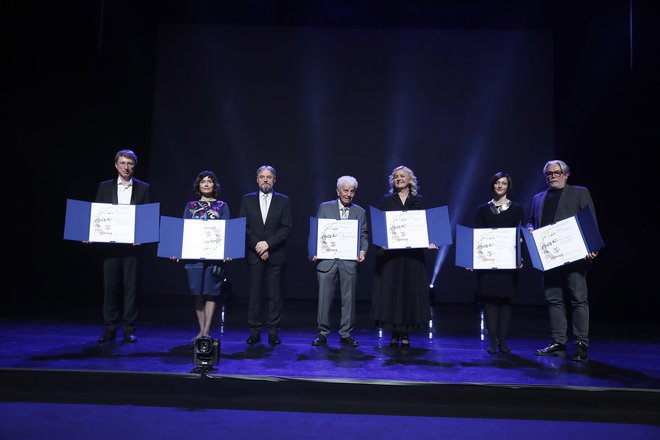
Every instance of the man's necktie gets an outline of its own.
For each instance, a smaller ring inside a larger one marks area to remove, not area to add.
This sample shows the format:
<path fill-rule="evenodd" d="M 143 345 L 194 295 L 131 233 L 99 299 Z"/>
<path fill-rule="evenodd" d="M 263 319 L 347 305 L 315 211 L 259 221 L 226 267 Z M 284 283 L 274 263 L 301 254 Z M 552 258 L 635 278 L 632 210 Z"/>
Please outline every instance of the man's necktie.
<path fill-rule="evenodd" d="M 268 211 L 268 195 L 266 194 L 262 194 L 262 195 L 261 207 L 262 219 L 264 223 L 265 224 Z"/>

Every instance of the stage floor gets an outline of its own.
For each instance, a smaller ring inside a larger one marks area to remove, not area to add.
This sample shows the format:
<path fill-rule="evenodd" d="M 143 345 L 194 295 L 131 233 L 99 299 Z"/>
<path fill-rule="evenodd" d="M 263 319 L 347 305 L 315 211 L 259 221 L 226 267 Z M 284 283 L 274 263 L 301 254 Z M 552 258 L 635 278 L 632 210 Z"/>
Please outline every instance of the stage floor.
<path fill-rule="evenodd" d="M 535 356 L 534 351 L 549 342 L 545 307 L 519 307 L 514 310 L 509 340 L 512 353 L 491 355 L 486 352 L 487 336 L 481 328 L 481 312 L 476 306 L 454 305 L 434 305 L 431 330 L 411 334 L 411 348 L 407 350 L 389 347 L 389 334 L 371 326 L 368 320 L 368 304 L 358 304 L 358 322 L 353 335 L 361 344 L 356 348 L 341 347 L 336 331 L 330 335 L 328 347 L 315 347 L 310 344 L 315 336 L 316 302 L 307 300 L 291 300 L 286 303 L 281 332 L 282 345 L 269 346 L 265 332 L 259 345 L 249 346 L 245 341 L 248 335 L 245 301 L 239 298 L 220 305 L 212 335 L 221 341 L 219 363 L 212 374 L 282 377 L 412 381 L 427 382 L 507 384 L 609 388 L 660 389 L 660 339 L 657 328 L 651 325 L 592 321 L 589 363 L 570 361 L 571 345 L 568 358 Z M 98 311 L 53 311 L 36 317 L 0 320 L 0 368 L 13 368 L 175 373 L 189 373 L 193 371 L 191 338 L 196 334 L 196 324 L 191 304 L 160 305 L 153 304 L 142 308 L 136 335 L 139 342 L 132 344 L 122 343 L 120 330 L 116 341 L 98 345 L 96 339 L 103 333 Z M 339 313 L 337 305 L 335 320 Z"/>
<path fill-rule="evenodd" d="M 242 298 L 222 302 L 213 334 L 220 342 L 219 362 L 213 371 L 200 374 L 193 363 L 191 338 L 197 331 L 191 301 L 141 304 L 136 343 L 123 343 L 119 332 L 117 341 L 101 344 L 96 341 L 102 332 L 99 311 L 84 310 L 68 311 L 49 309 L 23 317 L 11 317 L 0 319 L 0 374 L 5 414 L 22 412 L 22 405 L 77 405 L 137 405 L 143 408 L 178 407 L 223 411 L 360 414 L 376 416 L 412 416 L 566 421 L 654 426 L 637 439 L 660 434 L 660 338 L 655 324 L 592 321 L 590 360 L 581 364 L 568 358 L 535 356 L 534 351 L 548 343 L 547 319 L 545 307 L 515 307 L 509 341 L 512 353 L 491 355 L 486 352 L 487 337 L 482 329 L 481 312 L 476 306 L 435 304 L 431 329 L 411 334 L 412 347 L 407 350 L 389 347 L 389 336 L 368 323 L 368 304 L 358 304 L 358 322 L 353 336 L 361 343 L 356 349 L 340 346 L 336 331 L 330 335 L 328 348 L 310 345 L 315 336 L 316 302 L 308 300 L 287 300 L 280 336 L 283 344 L 271 348 L 264 333 L 260 344 L 247 346 L 246 305 Z M 336 303 L 335 323 L 340 314 Z"/>

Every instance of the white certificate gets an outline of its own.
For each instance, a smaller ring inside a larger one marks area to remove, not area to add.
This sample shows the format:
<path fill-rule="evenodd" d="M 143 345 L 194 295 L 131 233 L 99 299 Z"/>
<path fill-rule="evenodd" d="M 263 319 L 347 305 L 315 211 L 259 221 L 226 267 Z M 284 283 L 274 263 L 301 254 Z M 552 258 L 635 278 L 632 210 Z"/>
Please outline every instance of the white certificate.
<path fill-rule="evenodd" d="M 534 241 L 545 271 L 570 262 L 576 261 L 584 258 L 589 254 L 575 217 L 571 217 L 551 225 L 546 226 L 533 231 Z"/>
<path fill-rule="evenodd" d="M 318 218 L 317 249 L 317 259 L 332 259 L 353 260 L 357 260 L 358 238 L 358 220 L 354 219 L 335 220 L 335 219 Z"/>
<path fill-rule="evenodd" d="M 473 249 L 473 269 L 515 269 L 517 266 L 517 228 L 500 228 L 492 229 L 481 228 L 472 230 L 474 234 Z"/>
<path fill-rule="evenodd" d="M 389 249 L 413 248 L 428 248 L 429 243 L 426 216 L 426 210 L 413 210 L 409 211 L 385 211 L 388 246 Z"/>
<path fill-rule="evenodd" d="M 135 235 L 135 205 L 117 205 L 102 203 L 92 203 L 91 206 L 89 232 L 89 241 L 96 242 L 134 243 Z"/>
<path fill-rule="evenodd" d="M 224 258 L 226 220 L 221 220 L 184 219 L 181 259 L 204 259 L 223 260 Z"/>

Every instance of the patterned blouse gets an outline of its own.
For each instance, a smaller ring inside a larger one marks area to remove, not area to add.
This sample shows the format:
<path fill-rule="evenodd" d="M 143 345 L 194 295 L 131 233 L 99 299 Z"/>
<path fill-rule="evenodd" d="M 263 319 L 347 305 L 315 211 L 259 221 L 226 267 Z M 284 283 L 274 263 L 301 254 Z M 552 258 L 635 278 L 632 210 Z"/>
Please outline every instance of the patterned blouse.
<path fill-rule="evenodd" d="M 224 202 L 219 200 L 213 201 L 203 201 L 199 200 L 197 201 L 191 201 L 187 203 L 184 212 L 184 219 L 201 219 L 205 220 L 218 219 L 228 219 L 230 218 L 228 205 Z"/>

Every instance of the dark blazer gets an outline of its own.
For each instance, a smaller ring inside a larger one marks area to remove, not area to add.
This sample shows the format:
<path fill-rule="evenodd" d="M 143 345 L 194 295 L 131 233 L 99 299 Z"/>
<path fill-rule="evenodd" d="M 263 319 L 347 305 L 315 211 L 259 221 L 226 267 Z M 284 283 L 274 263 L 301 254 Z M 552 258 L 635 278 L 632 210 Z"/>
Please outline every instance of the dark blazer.
<path fill-rule="evenodd" d="M 423 198 L 420 194 L 416 195 L 409 194 L 404 205 L 397 194 L 388 193 L 382 196 L 379 205 L 380 210 L 388 211 L 411 210 L 419 210 L 424 209 Z"/>
<path fill-rule="evenodd" d="M 261 260 L 254 248 L 259 241 L 266 241 L 269 246 L 269 263 L 274 264 L 282 264 L 286 262 L 286 242 L 292 227 L 292 218 L 290 208 L 289 198 L 281 193 L 273 192 L 265 225 L 262 220 L 259 197 L 260 192 L 254 192 L 243 196 L 239 211 L 239 217 L 246 217 L 246 255 L 248 263 L 255 264 Z"/>
<path fill-rule="evenodd" d="M 358 205 L 352 204 L 349 210 L 348 219 L 358 219 L 360 222 L 360 250 L 366 253 L 369 245 L 368 238 L 368 227 L 366 215 L 364 209 Z M 320 204 L 318 209 L 317 218 L 323 218 L 340 219 L 340 212 L 337 199 Z M 336 260 L 323 259 L 317 261 L 317 269 L 324 272 L 328 271 L 336 264 Z M 357 261 L 344 260 L 343 262 L 348 271 L 357 274 Z"/>
<path fill-rule="evenodd" d="M 554 219 L 554 223 L 571 217 L 577 214 L 584 208 L 589 207 L 596 222 L 596 217 L 595 208 L 589 191 L 586 187 L 574 186 L 566 184 L 561 193 Z M 539 229 L 542 217 L 544 204 L 549 188 L 544 191 L 540 192 L 533 196 L 530 214 L 526 227 L 530 228 Z"/>
<path fill-rule="evenodd" d="M 98 189 L 95 201 L 97 203 L 107 203 L 118 204 L 117 185 L 117 177 L 100 183 Z M 145 204 L 150 203 L 149 184 L 143 181 L 133 178 L 133 189 L 130 204 L 133 205 Z"/>

